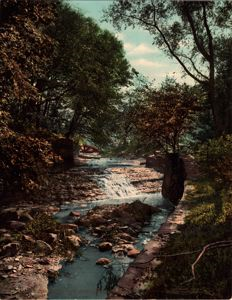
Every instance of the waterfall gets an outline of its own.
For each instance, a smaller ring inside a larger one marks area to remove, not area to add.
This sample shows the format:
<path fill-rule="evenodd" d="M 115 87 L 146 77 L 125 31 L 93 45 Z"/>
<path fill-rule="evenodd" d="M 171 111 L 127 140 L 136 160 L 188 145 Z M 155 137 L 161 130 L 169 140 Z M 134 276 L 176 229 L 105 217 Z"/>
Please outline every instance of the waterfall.
<path fill-rule="evenodd" d="M 130 182 L 123 174 L 111 173 L 112 174 L 107 174 L 103 176 L 99 176 L 97 180 L 98 180 L 98 183 L 100 186 L 105 192 L 108 197 L 113 198 L 117 198 L 121 197 L 122 198 L 132 196 L 136 196 L 138 193 L 137 189 L 133 186 Z"/>

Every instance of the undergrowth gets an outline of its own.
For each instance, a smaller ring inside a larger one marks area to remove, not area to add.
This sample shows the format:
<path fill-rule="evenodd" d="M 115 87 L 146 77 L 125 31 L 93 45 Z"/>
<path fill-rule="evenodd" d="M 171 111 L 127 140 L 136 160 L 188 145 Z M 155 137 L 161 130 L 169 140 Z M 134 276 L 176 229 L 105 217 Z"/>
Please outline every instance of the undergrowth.
<path fill-rule="evenodd" d="M 151 279 L 149 289 L 144 293 L 144 298 L 180 299 L 230 299 L 232 288 L 232 270 L 231 247 L 217 247 L 207 250 L 195 266 L 195 280 L 193 277 L 191 267 L 203 248 L 208 244 L 220 241 L 227 241 L 231 239 L 232 202 L 231 200 L 232 192 L 229 188 L 216 192 L 210 183 L 195 183 L 195 190 L 187 198 L 190 210 L 190 213 L 186 219 L 186 223 L 180 227 L 181 233 L 177 233 L 172 236 L 160 254 L 162 256 L 162 262 L 157 268 L 154 275 Z M 172 257 L 167 255 L 173 254 Z"/>

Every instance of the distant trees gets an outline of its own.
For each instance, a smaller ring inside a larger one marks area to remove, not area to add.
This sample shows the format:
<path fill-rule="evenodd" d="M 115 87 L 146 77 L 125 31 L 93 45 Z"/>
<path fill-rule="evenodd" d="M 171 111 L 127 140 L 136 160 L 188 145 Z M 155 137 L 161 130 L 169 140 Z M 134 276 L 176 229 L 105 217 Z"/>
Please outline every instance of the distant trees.
<path fill-rule="evenodd" d="M 222 121 L 223 114 L 219 108 L 219 103 L 216 97 L 215 86 L 215 75 L 216 65 L 215 44 L 218 37 L 228 36 L 231 29 L 231 15 L 232 5 L 231 1 L 170 1 L 153 0 L 145 1 L 138 0 L 134 1 L 121 0 L 123 1 L 115 1 L 105 13 L 107 19 L 112 21 L 116 27 L 137 25 L 148 31 L 154 38 L 154 43 L 163 50 L 171 57 L 178 61 L 185 73 L 191 77 L 198 83 L 202 85 L 207 93 L 217 134 L 227 133 L 228 129 Z"/>

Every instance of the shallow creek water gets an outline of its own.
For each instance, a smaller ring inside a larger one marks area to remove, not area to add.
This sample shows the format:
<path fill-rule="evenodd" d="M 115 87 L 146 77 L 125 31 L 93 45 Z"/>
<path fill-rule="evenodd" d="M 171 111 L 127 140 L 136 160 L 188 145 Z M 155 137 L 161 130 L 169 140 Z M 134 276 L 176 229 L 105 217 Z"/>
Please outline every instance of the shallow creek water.
<path fill-rule="evenodd" d="M 138 237 L 136 242 L 135 247 L 142 250 L 144 244 L 146 244 L 159 229 L 162 223 L 164 223 L 171 209 L 170 204 L 163 199 L 160 193 L 141 194 L 129 181 L 123 174 L 116 174 L 112 172 L 114 168 L 140 167 L 139 161 L 132 161 L 116 159 L 104 159 L 91 160 L 85 168 L 101 168 L 103 174 L 97 175 L 93 175 L 93 179 L 97 181 L 99 185 L 107 195 L 105 199 L 79 204 L 71 204 L 63 205 L 60 211 L 55 217 L 61 222 L 67 221 L 70 211 L 77 210 L 82 214 L 86 214 L 91 209 L 97 206 L 108 204 L 114 205 L 124 203 L 130 203 L 136 200 L 139 200 L 144 203 L 160 207 L 161 211 L 153 215 L 149 223 L 147 223 Z M 105 299 L 107 296 L 107 292 L 105 289 L 105 284 L 104 277 L 107 278 L 108 269 L 102 266 L 96 265 L 96 260 L 103 257 L 112 259 L 111 270 L 118 278 L 123 275 L 129 264 L 133 259 L 126 257 L 115 257 L 110 251 L 104 252 L 100 252 L 96 247 L 99 240 L 82 229 L 80 233 L 89 241 L 89 245 L 80 248 L 80 254 L 74 262 L 64 264 L 59 276 L 55 282 L 49 284 L 49 288 L 48 299 Z M 98 289 L 100 281 L 102 284 L 102 288 Z"/>

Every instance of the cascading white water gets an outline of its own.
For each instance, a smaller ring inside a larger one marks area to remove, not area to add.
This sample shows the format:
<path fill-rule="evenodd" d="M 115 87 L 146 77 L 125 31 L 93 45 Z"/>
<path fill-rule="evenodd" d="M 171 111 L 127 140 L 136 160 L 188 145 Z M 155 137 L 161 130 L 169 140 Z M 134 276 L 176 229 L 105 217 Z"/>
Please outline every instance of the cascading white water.
<path fill-rule="evenodd" d="M 77 209 L 81 214 L 85 214 L 90 210 L 97 206 L 106 205 L 117 205 L 123 203 L 131 203 L 134 201 L 139 200 L 144 203 L 152 205 L 157 205 L 162 206 L 161 211 L 153 215 L 149 223 L 143 229 L 137 239 L 135 247 L 142 250 L 144 244 L 151 239 L 153 235 L 157 232 L 161 225 L 166 220 L 170 207 L 165 207 L 165 202 L 160 193 L 141 194 L 130 182 L 125 175 L 120 173 L 114 168 L 120 168 L 133 167 L 137 165 L 132 162 L 118 159 L 99 159 L 89 164 L 89 168 L 98 168 L 103 170 L 99 174 L 94 172 L 91 176 L 106 193 L 106 198 L 84 203 L 71 204 L 63 205 L 60 212 L 56 216 L 59 221 L 66 222 L 70 217 L 70 212 Z M 99 281 L 103 279 L 107 270 L 96 264 L 96 260 L 102 257 L 102 254 L 96 246 L 100 242 L 95 236 L 91 236 L 82 231 L 83 236 L 87 238 L 92 243 L 81 248 L 82 256 L 70 264 L 65 265 L 64 269 L 60 272 L 60 276 L 55 283 L 50 283 L 49 290 L 48 299 L 106 299 L 107 295 L 107 290 L 103 290 L 96 292 Z M 125 266 L 133 259 L 126 257 L 115 257 L 110 251 L 104 252 L 104 257 L 108 258 L 112 260 L 112 266 L 114 274 L 123 274 Z"/>
<path fill-rule="evenodd" d="M 114 199 L 119 197 L 122 198 L 132 196 L 136 196 L 138 193 L 137 189 L 133 186 L 130 182 L 123 174 L 112 173 L 97 178 L 98 183 L 103 190 L 104 190 L 107 196 Z"/>

